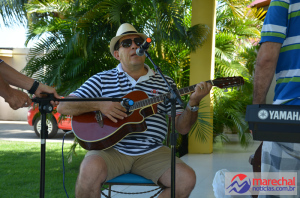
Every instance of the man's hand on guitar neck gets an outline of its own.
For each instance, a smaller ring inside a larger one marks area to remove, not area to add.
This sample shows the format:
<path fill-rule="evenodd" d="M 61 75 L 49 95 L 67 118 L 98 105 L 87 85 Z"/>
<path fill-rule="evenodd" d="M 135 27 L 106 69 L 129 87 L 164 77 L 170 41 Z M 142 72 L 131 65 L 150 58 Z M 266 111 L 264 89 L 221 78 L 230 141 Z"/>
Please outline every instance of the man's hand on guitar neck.
<path fill-rule="evenodd" d="M 99 104 L 101 113 L 105 115 L 107 117 L 112 121 L 116 123 L 117 123 L 117 119 L 125 119 L 123 118 L 127 117 L 126 111 L 128 111 L 120 104 L 122 103 L 116 102 L 100 102 Z"/>
<path fill-rule="evenodd" d="M 190 106 L 198 106 L 199 104 L 202 99 L 203 98 L 209 93 L 212 87 L 212 85 L 210 83 L 206 82 L 201 82 L 197 84 L 195 88 L 195 92 L 190 95 L 190 100 L 189 102 Z"/>

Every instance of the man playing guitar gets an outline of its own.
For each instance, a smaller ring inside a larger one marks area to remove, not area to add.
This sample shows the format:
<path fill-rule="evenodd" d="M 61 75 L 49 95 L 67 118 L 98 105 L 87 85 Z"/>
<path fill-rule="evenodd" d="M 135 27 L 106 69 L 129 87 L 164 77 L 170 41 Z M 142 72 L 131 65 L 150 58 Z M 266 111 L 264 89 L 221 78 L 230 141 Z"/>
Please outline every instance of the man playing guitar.
<path fill-rule="evenodd" d="M 116 144 L 108 149 L 102 150 L 92 150 L 88 151 L 80 166 L 80 170 L 76 185 L 76 198 L 91 197 L 99 197 L 101 184 L 119 175 L 131 172 L 152 180 L 155 183 L 162 185 L 166 187 L 159 197 L 171 197 L 171 150 L 162 144 L 167 132 L 167 126 L 165 114 L 171 115 L 171 104 L 158 103 L 157 108 L 157 113 L 145 119 L 147 130 L 143 132 L 129 134 Z M 115 37 L 110 41 L 110 49 L 111 53 L 120 63 L 116 68 L 96 74 L 90 78 L 78 89 L 69 96 L 72 97 L 90 98 L 99 97 L 122 97 L 131 92 L 139 90 L 145 92 L 150 98 L 160 94 L 168 93 L 168 89 L 161 77 L 152 70 L 145 64 L 145 56 L 136 56 L 136 50 L 143 43 L 147 36 L 142 33 L 138 33 L 132 25 L 125 23 L 120 26 Z M 59 113 L 67 115 L 77 116 L 88 112 L 99 111 L 111 121 L 116 124 L 127 118 L 126 109 L 118 102 L 60 102 L 57 109 Z M 198 107 L 201 100 L 204 97 L 210 92 L 212 85 L 206 82 L 201 82 L 195 86 L 195 92 L 191 94 L 188 104 L 185 110 L 177 103 L 176 110 L 176 130 L 182 134 L 187 134 L 198 117 Z M 194 170 L 183 162 L 180 158 L 176 158 L 176 187 L 175 191 L 177 197 L 188 197 L 195 186 L 196 178 Z M 175 84 L 171 77 L 166 77 L 170 84 Z"/>

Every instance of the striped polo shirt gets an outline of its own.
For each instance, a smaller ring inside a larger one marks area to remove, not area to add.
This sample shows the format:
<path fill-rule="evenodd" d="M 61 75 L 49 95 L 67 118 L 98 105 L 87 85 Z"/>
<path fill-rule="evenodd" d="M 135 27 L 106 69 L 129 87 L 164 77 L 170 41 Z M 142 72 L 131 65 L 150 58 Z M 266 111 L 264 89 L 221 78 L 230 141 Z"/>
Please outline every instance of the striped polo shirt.
<path fill-rule="evenodd" d="M 168 88 L 159 74 L 155 74 L 147 65 L 144 66 L 148 69 L 148 73 L 137 81 L 130 77 L 127 73 L 123 71 L 120 63 L 116 68 L 96 74 L 90 78 L 78 89 L 71 94 L 81 98 L 110 97 L 120 98 L 133 91 L 143 91 L 150 97 L 154 97 L 168 92 Z M 147 131 L 139 133 L 133 133 L 128 135 L 113 147 L 120 152 L 132 156 L 145 154 L 155 150 L 162 146 L 162 143 L 166 136 L 167 130 L 166 114 L 170 116 L 171 114 L 171 105 L 169 104 L 159 103 L 157 107 L 158 109 L 158 113 L 146 118 Z M 176 110 L 177 116 L 183 112 L 183 108 L 177 103 Z M 175 84 L 171 78 L 167 76 L 166 78 L 170 84 Z"/>
<path fill-rule="evenodd" d="M 282 43 L 282 47 L 280 51 L 279 57 L 276 69 L 276 83 L 274 100 L 274 104 L 280 104 L 300 97 L 300 28 L 300 0 L 272 0 L 269 7 L 267 15 L 265 19 L 261 34 L 261 43 L 268 41 L 273 42 Z"/>

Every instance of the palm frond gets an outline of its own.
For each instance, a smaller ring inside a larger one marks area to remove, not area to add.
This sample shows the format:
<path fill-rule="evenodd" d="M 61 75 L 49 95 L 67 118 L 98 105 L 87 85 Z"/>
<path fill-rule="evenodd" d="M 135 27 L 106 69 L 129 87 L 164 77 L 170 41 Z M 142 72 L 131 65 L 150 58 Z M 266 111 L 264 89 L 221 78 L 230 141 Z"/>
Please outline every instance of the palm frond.
<path fill-rule="evenodd" d="M 28 1 L 29 0 L 1 0 L 0 3 L 0 15 L 2 19 L 3 24 L 7 27 L 11 25 L 12 24 L 24 26 L 26 26 L 27 23 L 26 10 L 24 6 Z M 0 26 L 1 28 L 1 24 L 0 22 Z"/>
<path fill-rule="evenodd" d="M 212 116 L 210 112 L 201 112 L 201 110 L 198 114 L 198 118 L 194 125 L 193 126 L 189 135 L 190 136 L 194 133 L 197 140 L 201 142 L 206 142 L 212 135 L 212 128 L 213 128 L 209 120 L 213 119 L 212 118 Z M 199 110 L 200 108 L 200 110 L 207 106 L 207 105 L 202 102 L 200 102 Z"/>

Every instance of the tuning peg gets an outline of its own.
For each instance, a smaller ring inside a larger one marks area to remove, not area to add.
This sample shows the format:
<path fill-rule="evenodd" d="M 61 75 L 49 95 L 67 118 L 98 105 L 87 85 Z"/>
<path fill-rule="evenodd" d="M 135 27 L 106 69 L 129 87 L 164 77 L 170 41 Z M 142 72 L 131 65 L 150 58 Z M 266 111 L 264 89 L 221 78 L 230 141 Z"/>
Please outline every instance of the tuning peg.
<path fill-rule="evenodd" d="M 225 88 L 224 92 L 228 92 L 228 90 L 229 89 Z"/>

